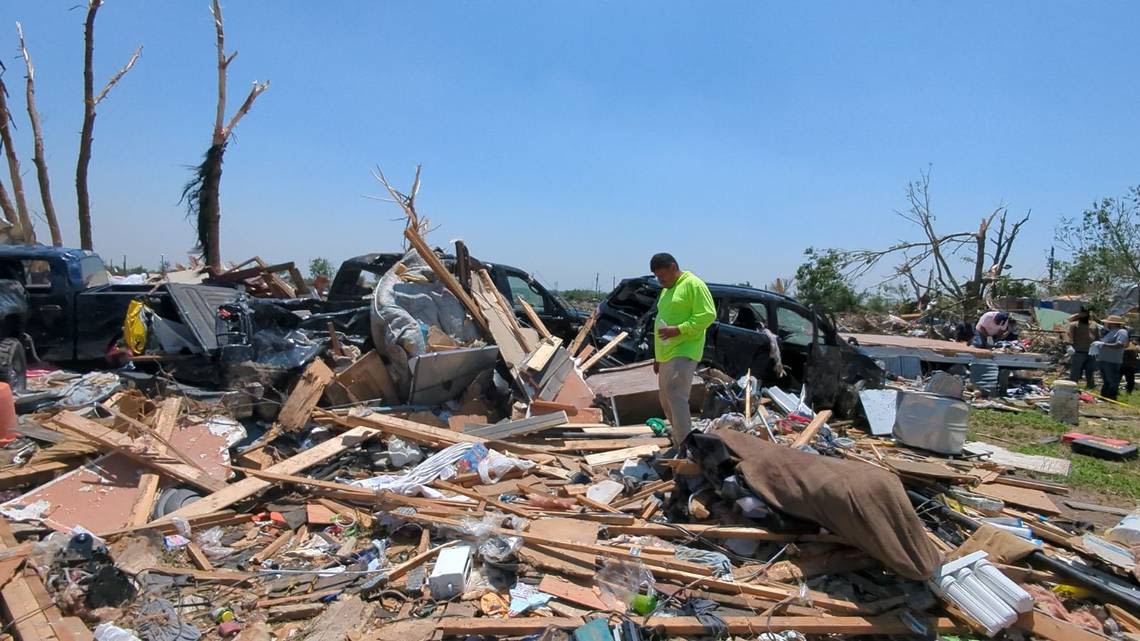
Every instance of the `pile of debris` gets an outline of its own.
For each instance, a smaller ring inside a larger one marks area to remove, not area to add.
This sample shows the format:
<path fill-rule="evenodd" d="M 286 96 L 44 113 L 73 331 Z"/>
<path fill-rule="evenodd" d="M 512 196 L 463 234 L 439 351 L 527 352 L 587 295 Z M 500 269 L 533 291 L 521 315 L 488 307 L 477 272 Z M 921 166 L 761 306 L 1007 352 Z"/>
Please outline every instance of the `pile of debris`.
<path fill-rule="evenodd" d="M 624 336 L 597 344 L 588 325 L 566 346 L 522 303 L 526 324 L 462 245 L 449 266 L 429 247 L 413 217 L 405 234 L 411 249 L 377 284 L 367 310 L 367 336 L 333 325 L 318 342 L 314 323 L 305 332 L 276 320 L 264 326 L 276 353 L 307 352 L 284 368 L 296 382 L 276 397 L 282 378 L 218 380 L 215 391 L 132 369 L 75 376 L 60 372 L 35 372 L 0 473 L 7 500 L 0 509 L 0 594 L 9 631 L 20 641 L 47 639 L 158 640 L 211 638 L 339 640 L 530 637 L 587 639 L 732 636 L 792 639 L 820 635 L 991 635 L 1010 627 L 1053 641 L 1140 633 L 1140 602 L 1133 545 L 1140 542 L 1135 515 L 1102 538 L 1063 517 L 1052 498 L 1068 490 L 1017 471 L 1060 473 L 1041 461 L 995 448 L 966 457 L 939 455 L 936 441 L 909 448 L 904 432 L 931 411 L 894 400 L 890 431 L 879 431 L 881 416 L 870 411 L 863 429 L 806 406 L 801 395 L 711 373 L 693 381 L 706 416 L 689 439 L 674 446 L 661 419 L 618 426 L 613 418 L 651 410 L 657 393 L 647 365 L 591 372 Z M 226 342 L 224 330 L 216 335 L 234 363 L 257 362 L 255 347 Z M 950 411 L 935 436 L 956 439 Z"/>

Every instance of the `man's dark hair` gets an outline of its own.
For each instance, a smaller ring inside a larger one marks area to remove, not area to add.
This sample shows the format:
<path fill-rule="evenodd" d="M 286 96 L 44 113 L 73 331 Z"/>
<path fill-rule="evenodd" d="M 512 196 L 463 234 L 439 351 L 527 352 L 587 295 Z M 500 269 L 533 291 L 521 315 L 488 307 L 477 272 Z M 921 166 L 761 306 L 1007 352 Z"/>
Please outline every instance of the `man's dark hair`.
<path fill-rule="evenodd" d="M 670 253 L 658 253 L 653 255 L 650 261 L 650 270 L 654 271 L 678 265 L 676 260 Z"/>

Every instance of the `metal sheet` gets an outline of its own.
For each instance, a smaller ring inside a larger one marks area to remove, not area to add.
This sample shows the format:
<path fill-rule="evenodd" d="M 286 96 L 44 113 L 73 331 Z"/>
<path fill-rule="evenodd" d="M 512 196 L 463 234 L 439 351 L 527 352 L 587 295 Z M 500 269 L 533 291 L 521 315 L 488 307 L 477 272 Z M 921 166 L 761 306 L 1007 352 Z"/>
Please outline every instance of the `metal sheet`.
<path fill-rule="evenodd" d="M 859 394 L 863 409 L 867 419 L 871 433 L 877 436 L 886 436 L 892 433 L 896 417 L 898 391 L 891 389 L 884 389 L 880 390 L 863 390 Z"/>
<path fill-rule="evenodd" d="M 189 328 L 201 347 L 209 353 L 218 348 L 216 329 L 216 316 L 218 307 L 236 300 L 240 294 L 237 290 L 229 288 L 171 283 L 165 286 L 173 303 L 178 310 L 182 320 Z"/>
<path fill-rule="evenodd" d="M 480 348 L 469 348 L 427 353 L 411 359 L 409 363 L 412 371 L 412 378 L 408 402 L 412 404 L 434 405 L 458 398 L 480 373 L 494 368 L 499 355 L 499 348 L 494 345 Z"/>

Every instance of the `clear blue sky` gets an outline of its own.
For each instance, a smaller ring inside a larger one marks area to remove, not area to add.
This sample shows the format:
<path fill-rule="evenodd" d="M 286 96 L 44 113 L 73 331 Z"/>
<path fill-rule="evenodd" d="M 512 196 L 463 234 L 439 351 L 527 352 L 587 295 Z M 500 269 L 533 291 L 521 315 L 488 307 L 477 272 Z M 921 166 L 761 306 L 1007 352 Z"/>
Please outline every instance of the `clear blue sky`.
<path fill-rule="evenodd" d="M 944 229 L 967 229 L 1000 202 L 1035 214 L 1012 261 L 1019 276 L 1041 275 L 1057 219 L 1140 181 L 1137 163 L 1140 4 L 1125 2 L 843 2 L 803 4 L 744 2 L 338 2 L 231 0 L 224 5 L 229 45 L 241 51 L 229 74 L 233 107 L 255 79 L 272 81 L 227 151 L 222 188 L 223 256 L 238 261 L 256 253 L 272 261 L 343 257 L 399 247 L 401 225 L 394 205 L 364 198 L 382 191 L 369 172 L 378 163 L 399 185 L 409 184 L 416 162 L 425 165 L 420 210 L 441 227 L 429 239 L 436 245 L 463 237 L 477 256 L 518 265 L 565 289 L 647 272 L 648 255 L 666 249 L 707 280 L 763 284 L 793 274 L 806 246 L 871 247 L 914 234 L 890 213 L 904 205 L 904 185 L 932 164 L 936 212 Z M 213 31 L 207 0 L 107 0 L 97 22 L 96 72 L 99 85 L 143 43 L 142 60 L 99 107 L 91 178 L 96 249 L 109 259 L 156 266 L 160 254 L 183 258 L 195 239 L 178 201 L 182 186 L 209 143 L 215 101 Z M 13 106 L 23 108 L 23 70 L 17 55 L 14 22 L 21 19 L 37 67 L 38 95 L 56 198 L 69 244 L 78 242 L 74 221 L 74 165 L 81 121 L 83 12 L 80 0 L 4 0 L 0 8 L 0 45 Z M 29 199 L 38 208 L 26 118 L 16 114 Z"/>

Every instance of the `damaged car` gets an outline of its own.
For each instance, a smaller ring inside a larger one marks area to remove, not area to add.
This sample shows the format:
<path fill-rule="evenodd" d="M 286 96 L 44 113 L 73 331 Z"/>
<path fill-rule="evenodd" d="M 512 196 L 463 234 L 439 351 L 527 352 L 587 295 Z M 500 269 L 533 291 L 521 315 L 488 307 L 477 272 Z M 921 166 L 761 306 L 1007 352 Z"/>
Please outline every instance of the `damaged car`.
<path fill-rule="evenodd" d="M 840 338 L 832 321 L 788 296 L 744 286 L 709 283 L 708 287 L 716 303 L 717 318 L 707 331 L 703 363 L 737 378 L 750 371 L 764 385 L 796 390 L 806 383 L 809 402 L 818 408 L 833 408 L 839 412 L 849 411 L 858 405 L 858 389 L 881 386 L 883 372 L 876 362 Z M 599 306 L 591 338 L 602 346 L 625 331 L 628 335 L 610 355 L 611 360 L 624 365 L 653 358 L 653 322 L 661 286 L 653 275 L 622 280 Z M 780 377 L 771 348 L 771 336 L 775 336 L 784 372 Z"/>

